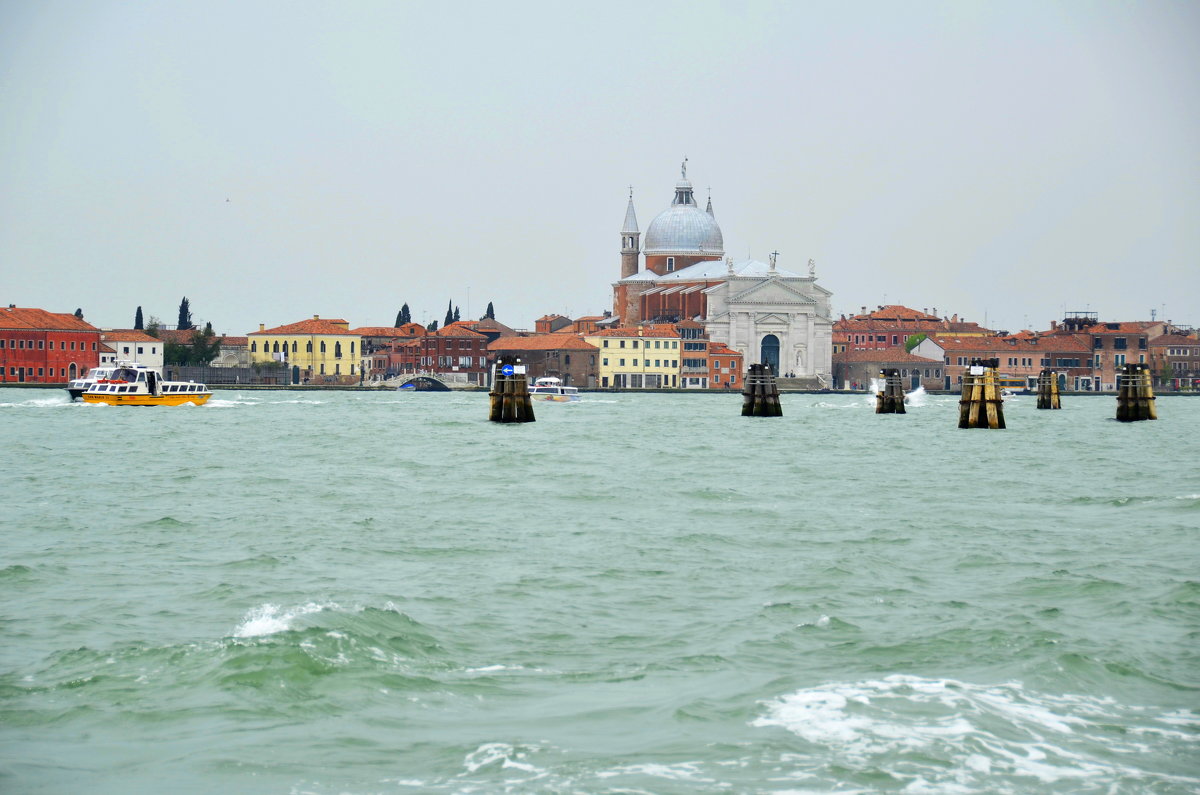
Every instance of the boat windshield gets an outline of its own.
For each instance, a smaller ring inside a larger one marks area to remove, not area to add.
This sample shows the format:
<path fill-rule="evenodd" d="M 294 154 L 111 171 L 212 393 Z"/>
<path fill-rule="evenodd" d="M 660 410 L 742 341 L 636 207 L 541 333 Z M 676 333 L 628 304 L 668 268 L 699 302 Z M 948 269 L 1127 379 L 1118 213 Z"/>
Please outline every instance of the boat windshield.
<path fill-rule="evenodd" d="M 117 368 L 110 376 L 110 380 L 120 380 L 130 382 L 135 382 L 139 380 L 145 380 L 144 371 L 140 371 L 130 368 Z"/>

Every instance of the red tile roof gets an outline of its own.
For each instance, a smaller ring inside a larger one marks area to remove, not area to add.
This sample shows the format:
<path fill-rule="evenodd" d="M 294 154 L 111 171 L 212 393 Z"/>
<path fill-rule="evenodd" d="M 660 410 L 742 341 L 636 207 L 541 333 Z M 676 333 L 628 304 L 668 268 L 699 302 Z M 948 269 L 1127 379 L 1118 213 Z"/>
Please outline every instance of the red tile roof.
<path fill-rule="evenodd" d="M 80 331 L 94 332 L 100 330 L 69 313 L 56 313 L 37 308 L 24 308 L 11 306 L 0 310 L 0 328 L 9 329 L 24 329 Z"/>
<path fill-rule="evenodd" d="M 431 336 L 458 338 L 487 339 L 484 334 L 473 330 L 461 321 L 458 321 L 430 333 Z"/>
<path fill-rule="evenodd" d="M 266 334 L 277 335 L 326 335 L 361 336 L 344 327 L 334 324 L 347 322 L 343 320 L 310 319 L 261 331 L 249 332 L 250 336 Z"/>
<path fill-rule="evenodd" d="M 129 330 L 115 329 L 101 332 L 101 340 L 105 341 L 128 342 L 161 342 L 162 340 L 151 336 L 139 330 Z"/>
<path fill-rule="evenodd" d="M 523 337 L 516 337 L 512 336 L 499 338 L 488 345 L 488 350 L 497 352 L 510 351 L 555 350 L 568 350 L 597 351 L 598 349 L 580 337 L 573 334 L 543 334 Z"/>
<path fill-rule="evenodd" d="M 679 338 L 679 334 L 675 326 L 671 324 L 659 324 L 661 325 L 645 326 L 638 328 L 626 327 L 600 330 L 589 334 L 586 336 L 616 337 L 633 338 L 644 337 Z"/>
<path fill-rule="evenodd" d="M 366 337 L 386 337 L 390 338 L 422 336 L 427 333 L 424 327 L 419 324 L 409 323 L 399 327 L 362 327 L 351 330 L 351 333 Z"/>

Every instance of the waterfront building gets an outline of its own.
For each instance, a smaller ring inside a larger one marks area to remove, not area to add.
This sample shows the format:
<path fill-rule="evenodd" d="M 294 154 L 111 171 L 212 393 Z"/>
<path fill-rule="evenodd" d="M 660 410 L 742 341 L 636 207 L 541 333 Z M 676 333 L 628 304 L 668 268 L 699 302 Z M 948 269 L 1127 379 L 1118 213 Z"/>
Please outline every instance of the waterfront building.
<path fill-rule="evenodd" d="M 606 329 L 584 337 L 587 343 L 599 349 L 598 375 L 600 387 L 647 389 L 680 387 L 682 339 L 672 323 L 625 328 Z"/>
<path fill-rule="evenodd" d="M 414 323 L 407 323 L 397 327 L 362 327 L 350 330 L 361 338 L 360 347 L 360 371 L 366 378 L 377 380 L 390 377 L 399 371 L 392 367 L 392 358 L 396 351 L 396 345 L 399 341 L 425 336 L 427 332 L 422 325 Z"/>
<path fill-rule="evenodd" d="M 493 362 L 500 355 L 517 356 L 526 367 L 526 376 L 532 381 L 538 378 L 550 376 L 559 378 L 564 385 L 595 388 L 599 383 L 598 372 L 599 348 L 572 332 L 522 336 L 511 335 L 497 339 L 488 345 L 488 352 Z"/>
<path fill-rule="evenodd" d="M 757 361 L 771 365 L 777 374 L 790 374 L 816 386 L 827 385 L 831 377 L 832 340 L 829 291 L 817 285 L 812 260 L 805 274 L 777 268 L 777 254 L 772 254 L 769 262 L 725 260 L 723 236 L 709 198 L 706 209 L 699 209 L 685 163 L 670 206 L 653 219 L 648 227 L 643 247 L 631 192 L 621 233 L 621 279 L 614 284 L 614 313 L 622 327 L 693 320 L 704 325 L 708 339 L 723 344 L 742 355 L 744 366 Z M 645 254 L 645 268 L 641 269 L 641 254 Z"/>
<path fill-rule="evenodd" d="M 413 338 L 396 342 L 392 347 L 393 356 L 389 357 L 389 367 L 393 374 L 432 374 L 463 383 L 483 385 L 487 383 L 488 367 L 487 336 L 470 328 L 470 324 L 477 321 L 459 321 L 434 331 L 417 334 Z"/>
<path fill-rule="evenodd" d="M 1096 312 L 1068 312 L 1062 323 L 1051 322 L 1051 330 L 1044 335 L 1057 338 L 1071 337 L 1082 343 L 1087 350 L 1086 356 L 1090 359 L 1090 385 L 1083 388 L 1098 391 L 1116 391 L 1116 376 L 1126 363 L 1149 363 L 1149 340 L 1163 334 L 1166 330 L 1166 323 L 1153 321 L 1113 322 L 1100 322 Z"/>
<path fill-rule="evenodd" d="M 888 368 L 898 370 L 906 390 L 911 391 L 921 387 L 930 390 L 945 388 L 943 371 L 944 365 L 941 358 L 931 358 L 907 352 L 902 345 L 883 349 L 878 348 L 839 350 L 833 354 L 833 384 L 835 389 L 865 390 L 869 387 L 873 379 L 879 378 L 881 369 Z"/>
<path fill-rule="evenodd" d="M 920 334 L 949 334 L 957 337 L 978 336 L 992 336 L 994 332 L 975 323 L 959 319 L 958 314 L 948 317 L 938 317 L 936 306 L 931 312 L 924 310 L 919 311 L 902 305 L 881 305 L 870 313 L 864 305 L 860 314 L 849 317 L 843 316 L 832 324 L 833 353 L 849 350 L 883 350 L 906 345 L 909 339 Z"/>
<path fill-rule="evenodd" d="M 709 341 L 706 353 L 708 368 L 708 387 L 714 389 L 741 389 L 743 385 L 741 375 L 744 371 L 744 358 L 742 354 L 719 342 Z"/>
<path fill-rule="evenodd" d="M 1148 347 L 1152 369 L 1159 384 L 1177 390 L 1194 390 L 1200 387 L 1200 338 L 1194 330 L 1190 335 L 1178 332 L 1159 335 L 1149 340 Z"/>
<path fill-rule="evenodd" d="M 341 319 L 323 319 L 314 314 L 312 318 L 268 329 L 260 323 L 259 330 L 248 334 L 251 366 L 274 366 L 289 369 L 291 383 L 354 383 L 361 377 L 358 364 L 362 338 L 350 330 L 348 321 Z"/>
<path fill-rule="evenodd" d="M 118 361 L 126 361 L 140 363 L 151 369 L 161 373 L 164 363 L 164 341 L 135 329 L 108 329 L 101 332 L 101 341 L 115 349 Z"/>
<path fill-rule="evenodd" d="M 939 388 L 956 389 L 961 388 L 962 376 L 974 358 L 999 360 L 998 375 L 1006 386 L 1017 388 L 1033 387 L 1041 370 L 1047 368 L 1063 374 L 1066 379 L 1066 388 L 1076 391 L 1088 391 L 1094 389 L 1095 378 L 1088 343 L 1071 335 L 1055 336 L 1028 332 L 1015 335 L 993 336 L 962 336 L 931 334 L 912 349 L 914 355 L 943 362 L 944 382 Z"/>
<path fill-rule="evenodd" d="M 64 383 L 82 375 L 99 364 L 100 333 L 98 329 L 72 314 L 51 312 L 38 308 L 25 308 L 10 304 L 0 314 L 0 383 Z"/>

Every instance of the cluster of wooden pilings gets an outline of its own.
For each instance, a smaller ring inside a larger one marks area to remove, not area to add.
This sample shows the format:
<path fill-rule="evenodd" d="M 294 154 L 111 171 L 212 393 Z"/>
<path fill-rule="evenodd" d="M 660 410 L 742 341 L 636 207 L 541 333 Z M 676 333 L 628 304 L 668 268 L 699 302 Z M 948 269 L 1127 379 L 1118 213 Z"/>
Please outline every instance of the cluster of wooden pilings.
<path fill-rule="evenodd" d="M 1122 372 L 1117 374 L 1118 391 L 1116 420 L 1126 422 L 1158 419 L 1152 387 L 1152 372 L 1147 364 L 1125 364 Z"/>
<path fill-rule="evenodd" d="M 959 428 L 979 428 L 1004 429 L 1003 401 L 997 375 L 999 364 L 998 359 L 972 359 L 970 365 L 962 377 L 962 388 L 960 402 Z"/>
<path fill-rule="evenodd" d="M 534 422 L 535 418 L 524 368 L 517 357 L 506 356 L 498 358 L 492 388 L 489 394 L 490 400 L 489 420 L 493 422 L 508 423 Z"/>
<path fill-rule="evenodd" d="M 782 416 L 778 388 L 775 375 L 767 364 L 751 364 L 744 383 L 742 416 L 771 417 Z"/>
<path fill-rule="evenodd" d="M 902 379 L 899 370 L 885 368 L 880 371 L 880 377 L 882 384 L 881 389 L 876 394 L 876 414 L 905 414 L 905 396 Z"/>
<path fill-rule="evenodd" d="M 1061 405 L 1058 374 L 1048 369 L 1043 369 L 1038 376 L 1036 409 L 1061 409 Z"/>

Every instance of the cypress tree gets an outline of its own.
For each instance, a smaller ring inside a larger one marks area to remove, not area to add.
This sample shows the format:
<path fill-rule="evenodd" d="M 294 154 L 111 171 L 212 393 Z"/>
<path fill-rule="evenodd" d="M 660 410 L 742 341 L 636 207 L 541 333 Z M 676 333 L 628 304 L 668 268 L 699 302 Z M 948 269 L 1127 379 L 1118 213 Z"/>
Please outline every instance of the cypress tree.
<path fill-rule="evenodd" d="M 136 330 L 143 330 L 144 328 L 143 314 L 142 307 L 139 305 L 136 310 L 134 326 L 132 327 Z"/>
<path fill-rule="evenodd" d="M 74 313 L 74 316 L 78 319 L 83 320 L 84 316 L 81 308 L 77 308 Z"/>
<path fill-rule="evenodd" d="M 404 303 L 401 309 L 403 323 L 407 324 L 412 322 L 412 318 L 410 309 L 407 303 Z"/>
<path fill-rule="evenodd" d="M 454 310 L 453 319 L 454 322 L 459 322 L 461 319 L 460 310 L 458 306 L 455 306 Z"/>
<path fill-rule="evenodd" d="M 190 308 L 190 304 L 185 295 L 180 303 L 178 317 L 177 330 L 189 330 L 194 328 Z"/>
<path fill-rule="evenodd" d="M 494 309 L 491 301 L 489 301 L 483 319 L 495 319 Z"/>
<path fill-rule="evenodd" d="M 432 332 L 438 330 L 438 322 L 435 318 L 426 328 L 426 330 Z"/>
<path fill-rule="evenodd" d="M 448 304 L 447 311 L 443 325 L 447 326 L 451 324 L 454 320 L 453 305 L 451 300 Z"/>

